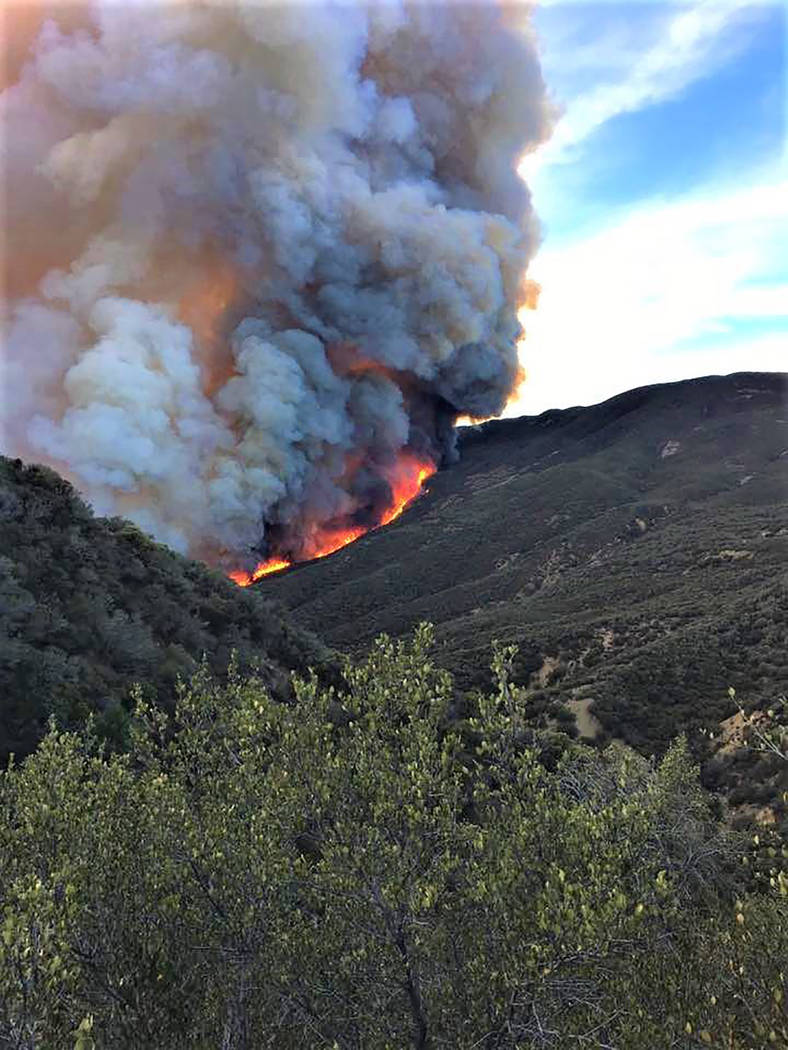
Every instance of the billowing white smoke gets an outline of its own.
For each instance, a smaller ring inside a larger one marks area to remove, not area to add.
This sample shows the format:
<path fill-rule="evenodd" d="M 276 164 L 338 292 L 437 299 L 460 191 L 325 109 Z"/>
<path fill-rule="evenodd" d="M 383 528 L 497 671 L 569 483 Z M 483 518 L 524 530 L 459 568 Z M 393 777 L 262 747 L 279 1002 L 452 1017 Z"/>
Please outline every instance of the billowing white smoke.
<path fill-rule="evenodd" d="M 499 412 L 516 378 L 517 303 L 524 298 L 523 273 L 539 239 L 526 190 L 515 174 L 517 157 L 546 138 L 551 120 L 525 8 L 394 2 L 365 5 L 164 2 L 137 6 L 98 2 L 79 8 L 53 7 L 37 28 L 3 96 L 7 307 L 3 375 L 5 451 L 52 463 L 76 483 L 101 513 L 123 513 L 173 546 L 227 565 L 249 560 L 269 542 L 300 557 L 317 527 L 333 520 L 362 520 L 386 501 L 390 466 L 405 449 L 439 463 L 449 447 L 455 415 Z"/>

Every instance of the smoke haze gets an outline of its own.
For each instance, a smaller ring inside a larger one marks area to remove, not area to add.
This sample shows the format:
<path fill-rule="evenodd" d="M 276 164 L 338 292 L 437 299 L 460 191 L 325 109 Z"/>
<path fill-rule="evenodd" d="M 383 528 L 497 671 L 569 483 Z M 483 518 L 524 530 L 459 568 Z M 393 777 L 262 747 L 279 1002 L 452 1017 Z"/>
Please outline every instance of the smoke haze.
<path fill-rule="evenodd" d="M 280 550 L 297 559 L 315 553 L 321 531 L 343 521 L 367 526 L 379 521 L 403 462 L 440 462 L 452 452 L 452 423 L 459 414 L 488 415 L 500 412 L 517 379 L 518 306 L 526 297 L 525 270 L 539 240 L 527 190 L 516 174 L 517 159 L 547 137 L 551 119 L 526 8 L 395 2 L 366 5 L 173 2 L 135 5 L 100 2 L 74 7 L 5 8 L 8 49 L 2 99 L 6 302 L 2 383 L 5 451 L 54 465 L 83 491 L 99 513 L 123 514 L 175 548 L 224 566 L 252 565 L 258 556 Z"/>

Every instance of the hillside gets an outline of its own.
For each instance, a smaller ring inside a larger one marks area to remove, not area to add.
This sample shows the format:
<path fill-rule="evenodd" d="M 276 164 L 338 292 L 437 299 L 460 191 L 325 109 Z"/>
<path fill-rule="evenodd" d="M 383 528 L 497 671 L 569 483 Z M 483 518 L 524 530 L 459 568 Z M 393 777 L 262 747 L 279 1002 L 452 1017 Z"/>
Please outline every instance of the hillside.
<path fill-rule="evenodd" d="M 788 687 L 788 588 L 788 409 L 786 375 L 744 373 L 637 389 L 597 405 L 490 423 L 461 432 L 459 462 L 430 479 L 429 489 L 398 522 L 327 558 L 261 581 L 256 589 L 288 605 L 299 622 L 342 650 L 360 650 L 381 630 L 398 636 L 425 618 L 436 624 L 441 659 L 465 689 L 487 684 L 491 639 L 519 643 L 518 677 L 530 685 L 533 707 L 571 700 L 582 732 L 621 737 L 646 753 L 662 751 L 678 730 L 714 724 L 733 713 L 727 686 L 736 686 L 745 704 L 766 702 Z"/>
<path fill-rule="evenodd" d="M 4 764 L 10 751 L 23 756 L 34 747 L 52 713 L 64 724 L 74 724 L 95 712 L 100 730 L 120 742 L 123 738 L 131 684 L 141 681 L 150 695 L 167 706 L 173 701 L 177 674 L 189 675 L 205 654 L 212 670 L 223 674 L 234 649 L 242 669 L 254 667 L 277 696 L 289 691 L 289 670 L 315 666 L 330 675 L 333 667 L 329 650 L 258 593 L 243 591 L 219 574 L 156 543 L 126 520 L 95 518 L 73 488 L 52 470 L 0 457 L 0 764 Z"/>

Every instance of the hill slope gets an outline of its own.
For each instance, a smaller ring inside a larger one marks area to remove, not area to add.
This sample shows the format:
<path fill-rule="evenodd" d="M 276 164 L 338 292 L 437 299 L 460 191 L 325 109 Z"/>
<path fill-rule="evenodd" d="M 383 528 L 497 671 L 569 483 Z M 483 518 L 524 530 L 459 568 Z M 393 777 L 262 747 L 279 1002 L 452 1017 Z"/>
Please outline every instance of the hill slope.
<path fill-rule="evenodd" d="M 281 695 L 289 689 L 288 671 L 312 665 L 331 675 L 333 665 L 329 650 L 259 594 L 242 590 L 219 574 L 156 543 L 125 520 L 95 518 L 71 486 L 51 470 L 0 457 L 0 764 L 11 751 L 23 756 L 33 748 L 50 713 L 71 724 L 95 711 L 102 731 L 122 738 L 131 683 L 142 680 L 161 703 L 173 698 L 176 676 L 192 672 L 205 653 L 212 669 L 223 674 L 234 649 L 242 667 L 255 666 L 274 692 Z"/>
<path fill-rule="evenodd" d="M 532 684 L 534 704 L 571 697 L 582 712 L 581 729 L 620 736 L 643 751 L 662 750 L 676 731 L 715 723 L 732 712 L 726 687 L 736 685 L 749 701 L 767 700 L 788 687 L 786 566 L 788 562 L 788 417 L 786 375 L 735 374 L 638 389 L 598 405 L 485 424 L 462 433 L 460 462 L 431 479 L 428 491 L 399 521 L 332 556 L 261 581 L 257 589 L 287 604 L 299 621 L 341 649 L 359 649 L 381 630 L 399 635 L 424 618 L 436 623 L 441 658 L 466 688 L 485 683 L 492 638 L 519 643 L 519 678 Z"/>

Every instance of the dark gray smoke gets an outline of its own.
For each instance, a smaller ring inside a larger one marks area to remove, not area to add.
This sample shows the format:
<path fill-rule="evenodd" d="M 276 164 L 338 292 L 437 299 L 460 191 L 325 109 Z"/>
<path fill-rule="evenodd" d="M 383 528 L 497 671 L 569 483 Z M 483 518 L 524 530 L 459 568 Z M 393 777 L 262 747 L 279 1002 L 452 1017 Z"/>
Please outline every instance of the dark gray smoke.
<path fill-rule="evenodd" d="M 33 32 L 27 11 L 28 53 L 17 54 L 3 101 L 8 301 L 5 321 L 4 430 L 7 451 L 50 462 L 73 480 L 101 513 L 123 513 L 169 544 L 226 565 L 247 561 L 269 542 L 297 557 L 313 552 L 319 530 L 337 521 L 372 522 L 390 497 L 391 479 L 403 454 L 439 462 L 449 448 L 457 414 L 490 415 L 501 411 L 517 375 L 518 304 L 525 298 L 524 275 L 539 238 L 527 190 L 516 174 L 517 159 L 548 135 L 550 116 L 526 7 L 395 2 L 375 4 L 160 3 L 134 6 L 99 1 L 80 8 L 41 10 Z"/>

